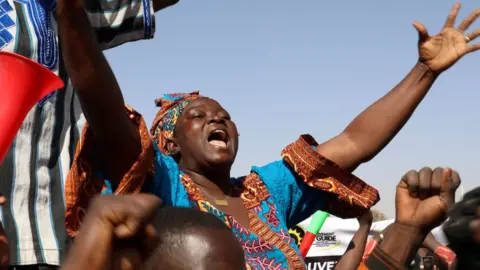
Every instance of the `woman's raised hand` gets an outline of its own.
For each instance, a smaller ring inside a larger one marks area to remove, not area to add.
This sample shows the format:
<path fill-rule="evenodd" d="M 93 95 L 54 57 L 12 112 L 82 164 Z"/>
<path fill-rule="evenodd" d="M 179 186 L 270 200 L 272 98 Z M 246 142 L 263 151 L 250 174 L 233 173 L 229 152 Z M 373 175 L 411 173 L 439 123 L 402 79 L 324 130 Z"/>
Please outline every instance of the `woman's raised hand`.
<path fill-rule="evenodd" d="M 427 29 L 423 24 L 416 22 L 413 25 L 417 30 L 419 34 L 419 61 L 429 67 L 431 71 L 437 74 L 441 73 L 449 68 L 465 55 L 475 51 L 480 50 L 480 43 L 472 44 L 472 41 L 480 35 L 480 28 L 467 33 L 467 30 L 480 15 L 480 9 L 477 9 L 461 22 L 459 26 L 455 28 L 456 19 L 461 6 L 461 3 L 456 3 L 450 12 L 443 28 L 437 35 L 429 36 Z"/>

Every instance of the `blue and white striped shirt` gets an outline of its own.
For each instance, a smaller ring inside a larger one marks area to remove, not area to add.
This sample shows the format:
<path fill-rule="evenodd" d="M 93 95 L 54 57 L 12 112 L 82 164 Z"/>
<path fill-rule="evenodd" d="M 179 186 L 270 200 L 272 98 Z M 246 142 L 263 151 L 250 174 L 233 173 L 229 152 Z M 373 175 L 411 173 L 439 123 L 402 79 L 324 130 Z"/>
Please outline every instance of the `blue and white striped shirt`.
<path fill-rule="evenodd" d="M 10 264 L 15 265 L 46 264 L 58 265 L 65 252 L 69 240 L 66 234 L 64 222 L 65 209 L 64 192 L 64 182 L 74 156 L 76 144 L 85 121 L 79 102 L 71 85 L 60 54 L 54 12 L 56 5 L 55 0 L 0 0 L 0 50 L 14 52 L 39 62 L 60 76 L 66 84 L 65 89 L 56 92 L 31 110 L 24 121 L 10 150 L 0 168 L 0 190 L 8 200 L 2 210 L 0 216 L 9 241 L 10 253 Z M 129 41 L 152 38 L 154 31 L 153 0 L 86 0 L 86 9 L 102 49 L 108 49 Z"/>

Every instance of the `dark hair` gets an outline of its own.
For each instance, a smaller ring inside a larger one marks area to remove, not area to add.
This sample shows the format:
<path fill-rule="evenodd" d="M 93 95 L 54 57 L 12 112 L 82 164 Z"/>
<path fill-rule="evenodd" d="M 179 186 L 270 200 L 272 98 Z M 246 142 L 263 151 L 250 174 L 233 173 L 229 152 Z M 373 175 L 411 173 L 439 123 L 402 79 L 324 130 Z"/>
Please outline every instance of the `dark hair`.
<path fill-rule="evenodd" d="M 208 213 L 203 212 L 197 209 L 187 208 L 163 207 L 158 210 L 154 223 L 158 233 L 162 235 L 174 233 L 179 233 L 188 230 L 204 228 L 213 229 L 230 230 L 227 225 L 218 218 Z"/>
<path fill-rule="evenodd" d="M 239 269 L 244 269 L 244 257 L 243 250 L 228 226 L 218 218 L 210 214 L 201 211 L 197 209 L 186 208 L 161 207 L 158 211 L 153 223 L 159 236 L 159 241 L 156 247 L 152 250 L 148 260 L 145 265 L 145 269 L 186 269 L 177 261 L 188 260 L 189 258 L 182 258 L 178 256 L 185 256 L 185 250 L 191 248 L 186 240 L 189 234 L 197 234 L 208 235 L 213 241 L 207 244 L 217 245 L 219 241 L 232 248 L 230 255 L 238 260 L 243 262 Z M 214 267 L 217 261 L 208 261 L 209 267 Z M 218 233 L 222 235 L 220 240 L 215 234 Z M 231 237 L 225 236 L 230 235 Z"/>

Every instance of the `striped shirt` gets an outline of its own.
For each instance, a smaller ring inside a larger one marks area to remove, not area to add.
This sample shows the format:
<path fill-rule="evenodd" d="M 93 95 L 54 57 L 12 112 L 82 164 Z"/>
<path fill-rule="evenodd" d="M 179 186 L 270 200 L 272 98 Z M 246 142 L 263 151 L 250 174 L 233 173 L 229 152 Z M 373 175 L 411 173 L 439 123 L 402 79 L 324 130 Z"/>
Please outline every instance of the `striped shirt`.
<path fill-rule="evenodd" d="M 0 50 L 12 52 L 25 56 L 44 65 L 62 78 L 66 86 L 38 104 L 29 112 L 16 137 L 4 161 L 0 166 L 0 190 L 8 200 L 2 209 L 0 217 L 9 241 L 11 265 L 43 264 L 59 265 L 69 241 L 67 237 L 64 222 L 65 211 L 64 190 L 64 181 L 71 165 L 76 145 L 85 121 L 78 99 L 66 73 L 58 43 L 57 28 L 53 12 L 57 6 L 55 0 L 0 0 Z M 151 0 L 86 0 L 86 9 L 102 49 L 107 49 L 133 40 L 153 38 L 154 30 L 153 4 Z"/>

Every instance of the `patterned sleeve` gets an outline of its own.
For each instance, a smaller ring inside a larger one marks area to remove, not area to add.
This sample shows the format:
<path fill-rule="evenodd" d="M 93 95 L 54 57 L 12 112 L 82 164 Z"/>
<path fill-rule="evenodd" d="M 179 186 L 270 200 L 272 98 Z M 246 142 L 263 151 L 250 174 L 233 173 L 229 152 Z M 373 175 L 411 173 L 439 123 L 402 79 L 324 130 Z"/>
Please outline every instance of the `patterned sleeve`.
<path fill-rule="evenodd" d="M 126 107 L 130 119 L 135 122 L 140 132 L 142 151 L 137 160 L 116 187 L 112 187 L 108 185 L 109 182 L 104 180 L 101 171 L 102 171 L 95 159 L 95 146 L 92 133 L 87 124 L 84 128 L 82 135 L 77 145 L 76 151 L 72 166 L 67 176 L 65 184 L 66 211 L 65 216 L 65 222 L 67 233 L 72 237 L 76 236 L 86 209 L 87 209 L 89 200 L 107 190 L 114 190 L 114 194 L 128 194 L 137 193 L 141 191 L 147 177 L 153 176 L 154 158 L 154 150 L 150 135 L 142 116 L 129 107 Z"/>
<path fill-rule="evenodd" d="M 378 191 L 350 173 L 342 169 L 333 162 L 320 155 L 315 150 L 318 145 L 310 135 L 303 135 L 295 142 L 289 145 L 282 151 L 283 161 L 278 161 L 261 168 L 254 167 L 253 171 L 259 175 L 278 204 L 286 219 L 289 226 L 293 226 L 312 215 L 316 210 L 322 210 L 342 218 L 351 218 L 360 216 L 380 200 Z"/>
<path fill-rule="evenodd" d="M 155 25 L 153 4 L 152 0 L 85 0 L 85 8 L 93 28 L 95 30 L 100 47 L 105 50 L 120 45 L 124 43 L 141 39 L 150 39 L 154 37 Z"/>

